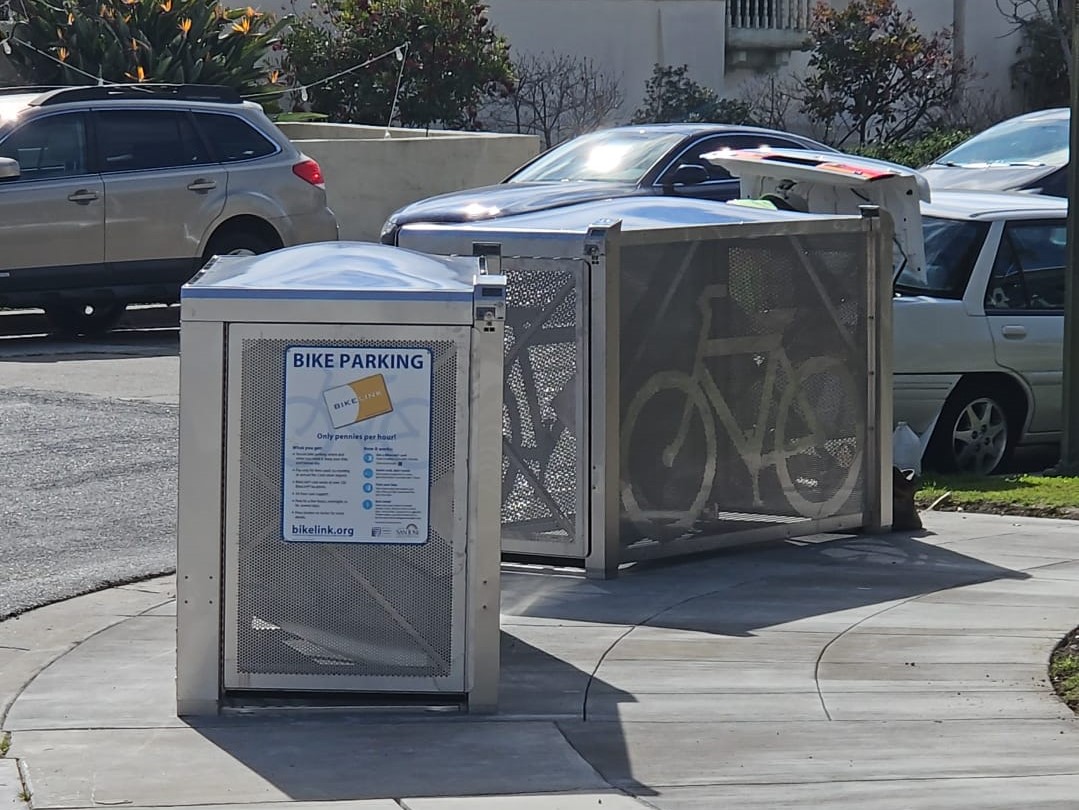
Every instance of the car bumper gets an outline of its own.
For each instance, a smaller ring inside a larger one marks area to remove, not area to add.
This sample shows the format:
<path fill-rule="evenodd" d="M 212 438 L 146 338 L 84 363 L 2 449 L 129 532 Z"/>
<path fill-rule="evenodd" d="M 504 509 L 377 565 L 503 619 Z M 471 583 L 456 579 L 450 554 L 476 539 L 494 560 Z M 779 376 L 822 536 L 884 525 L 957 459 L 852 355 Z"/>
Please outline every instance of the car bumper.
<path fill-rule="evenodd" d="M 895 374 L 893 380 L 893 405 L 895 422 L 905 422 L 917 433 L 921 434 L 932 427 L 946 400 L 961 378 L 960 374 Z"/>
<path fill-rule="evenodd" d="M 328 207 L 313 213 L 291 216 L 279 219 L 274 224 L 279 232 L 286 247 L 302 244 L 330 241 L 337 241 L 339 237 L 339 228 L 335 215 Z"/>

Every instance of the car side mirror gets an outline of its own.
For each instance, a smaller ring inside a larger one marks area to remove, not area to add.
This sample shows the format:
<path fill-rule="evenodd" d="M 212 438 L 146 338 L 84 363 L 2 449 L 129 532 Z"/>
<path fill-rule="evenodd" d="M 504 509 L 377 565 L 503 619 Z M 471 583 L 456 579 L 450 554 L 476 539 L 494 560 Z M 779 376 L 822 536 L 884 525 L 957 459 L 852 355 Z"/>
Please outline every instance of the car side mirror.
<path fill-rule="evenodd" d="M 682 164 L 674 171 L 666 185 L 671 187 L 676 186 L 680 186 L 695 185 L 709 181 L 709 174 L 707 169 L 702 166 L 693 164 Z"/>
<path fill-rule="evenodd" d="M 0 180 L 15 179 L 21 176 L 21 169 L 18 161 L 13 159 L 0 157 Z"/>

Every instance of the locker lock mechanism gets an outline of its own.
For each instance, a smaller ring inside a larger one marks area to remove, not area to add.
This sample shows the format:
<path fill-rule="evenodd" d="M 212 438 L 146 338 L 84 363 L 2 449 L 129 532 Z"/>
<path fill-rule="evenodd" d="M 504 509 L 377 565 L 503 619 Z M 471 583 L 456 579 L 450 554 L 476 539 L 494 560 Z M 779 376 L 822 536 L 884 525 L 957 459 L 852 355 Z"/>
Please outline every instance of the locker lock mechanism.
<path fill-rule="evenodd" d="M 486 332 L 494 332 L 496 323 L 505 321 L 506 307 L 505 295 L 506 283 L 505 276 L 495 275 L 479 275 L 474 280 L 474 316 L 477 327 Z"/>

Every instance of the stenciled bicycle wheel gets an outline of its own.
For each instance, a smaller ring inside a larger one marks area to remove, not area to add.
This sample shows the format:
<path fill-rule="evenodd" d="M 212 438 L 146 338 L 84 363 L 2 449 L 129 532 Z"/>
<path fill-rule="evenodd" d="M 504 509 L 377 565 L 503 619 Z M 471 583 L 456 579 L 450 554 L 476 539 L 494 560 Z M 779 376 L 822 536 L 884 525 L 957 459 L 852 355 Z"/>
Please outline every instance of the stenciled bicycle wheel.
<path fill-rule="evenodd" d="M 652 377 L 631 401 L 624 418 L 621 437 L 622 499 L 627 518 L 641 536 L 660 541 L 677 539 L 693 527 L 705 510 L 716 474 L 717 454 L 714 414 L 700 385 L 689 375 L 678 372 L 663 372 Z"/>
<path fill-rule="evenodd" d="M 861 405 L 865 397 L 839 358 L 817 357 L 805 361 L 794 370 L 790 381 L 783 391 L 777 416 L 775 446 L 777 476 L 788 504 L 801 516 L 820 518 L 836 515 L 849 500 L 859 479 L 863 461 L 864 409 Z"/>

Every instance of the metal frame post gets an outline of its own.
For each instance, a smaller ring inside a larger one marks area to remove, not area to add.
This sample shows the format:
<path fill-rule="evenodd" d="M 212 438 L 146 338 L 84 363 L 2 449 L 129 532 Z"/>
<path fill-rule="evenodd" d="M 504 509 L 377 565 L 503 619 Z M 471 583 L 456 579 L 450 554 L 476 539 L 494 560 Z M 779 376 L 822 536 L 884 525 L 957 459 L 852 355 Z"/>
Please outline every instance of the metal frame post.
<path fill-rule="evenodd" d="M 601 220 L 589 229 L 583 246 L 588 270 L 589 319 L 588 326 L 589 352 L 588 384 L 590 403 L 587 423 L 590 479 L 589 540 L 585 563 L 586 575 L 591 578 L 608 578 L 616 576 L 621 559 L 620 528 L 620 286 L 619 282 L 621 221 Z"/>
<path fill-rule="evenodd" d="M 1073 203 L 1068 210 L 1067 241 L 1068 266 L 1065 278 L 1065 311 L 1063 345 L 1063 373 L 1062 398 L 1063 432 L 1059 470 L 1063 474 L 1079 473 L 1079 325 L 1076 321 L 1079 315 L 1079 214 Z M 1079 0 L 1074 1 L 1072 11 L 1072 62 L 1070 66 L 1071 86 L 1071 104 L 1070 153 L 1072 157 L 1068 169 L 1069 196 L 1079 194 L 1079 126 L 1073 125 L 1079 122 Z"/>
<path fill-rule="evenodd" d="M 221 639 L 223 477 L 225 356 L 225 329 L 222 323 L 185 322 L 180 335 L 179 478 L 177 552 L 177 624 L 176 691 L 178 716 L 218 714 L 221 689 Z"/>
<path fill-rule="evenodd" d="M 875 206 L 866 206 L 860 210 L 866 227 L 866 252 L 867 266 L 871 272 L 866 273 L 867 354 L 868 363 L 867 384 L 867 407 L 865 468 L 866 472 L 866 498 L 863 528 L 872 532 L 888 531 L 892 523 L 892 448 L 893 392 L 892 290 L 894 225 L 888 212 Z"/>
<path fill-rule="evenodd" d="M 470 406 L 468 512 L 467 631 L 471 655 L 466 677 L 469 711 L 475 713 L 497 712 L 500 664 L 501 489 L 499 485 L 502 467 L 502 414 L 505 305 L 486 307 L 489 299 L 478 304 L 471 342 L 469 402 Z M 504 285 L 504 277 L 491 275 L 496 278 Z"/>

